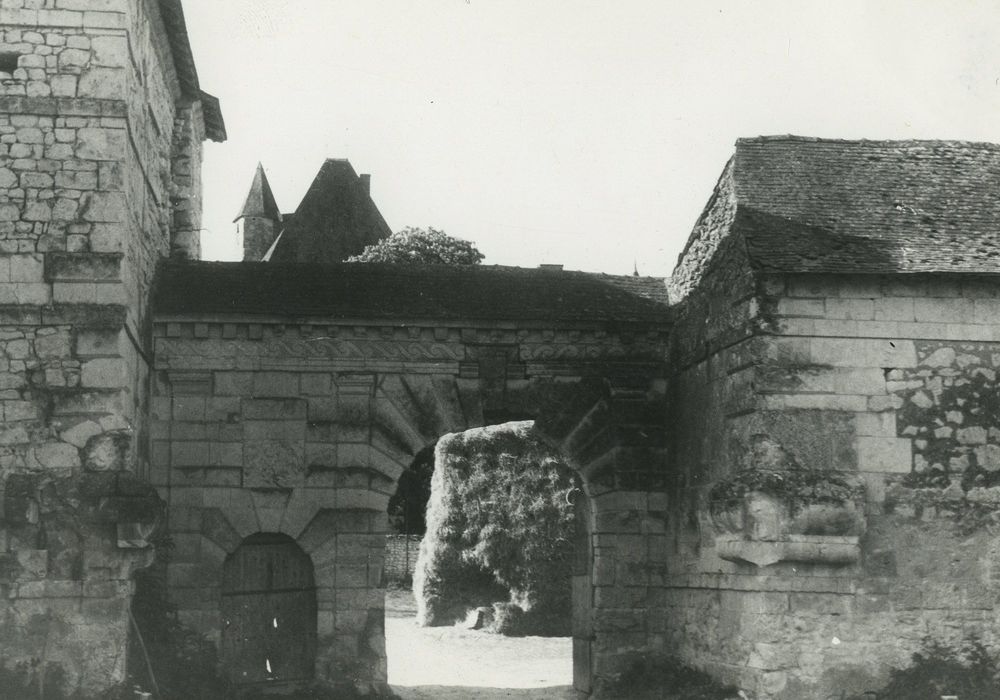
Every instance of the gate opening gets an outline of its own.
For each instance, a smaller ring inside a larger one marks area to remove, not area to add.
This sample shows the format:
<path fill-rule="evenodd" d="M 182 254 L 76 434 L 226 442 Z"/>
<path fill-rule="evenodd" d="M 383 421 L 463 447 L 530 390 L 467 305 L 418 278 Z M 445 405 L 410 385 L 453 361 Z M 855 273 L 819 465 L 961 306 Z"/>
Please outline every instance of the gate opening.
<path fill-rule="evenodd" d="M 317 607 L 313 565 L 310 558 L 291 537 L 275 533 L 258 533 L 248 537 L 224 562 L 221 607 L 221 654 L 223 668 L 230 681 L 238 685 L 273 684 L 307 681 L 314 677 L 317 633 Z"/>
<path fill-rule="evenodd" d="M 509 698 L 534 697 L 546 691 L 552 699 L 574 697 L 574 690 L 589 693 L 591 670 L 592 549 L 589 500 L 576 473 L 534 433 L 530 421 L 469 430 L 443 438 L 437 451 L 432 447 L 421 452 L 399 480 L 397 493 L 390 501 L 386 561 L 386 637 L 390 685 L 404 698 L 417 697 L 429 687 L 450 687 L 458 694 L 439 697 L 472 697 L 502 687 Z"/>

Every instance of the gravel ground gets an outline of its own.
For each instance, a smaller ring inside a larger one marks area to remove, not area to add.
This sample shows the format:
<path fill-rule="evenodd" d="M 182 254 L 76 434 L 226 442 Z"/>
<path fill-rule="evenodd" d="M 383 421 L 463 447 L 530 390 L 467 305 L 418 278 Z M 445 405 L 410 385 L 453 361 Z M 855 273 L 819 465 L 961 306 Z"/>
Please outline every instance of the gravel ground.
<path fill-rule="evenodd" d="M 388 591 L 386 603 L 386 636 L 389 682 L 395 692 L 404 700 L 577 700 L 572 687 L 572 645 L 570 639 L 537 637 L 511 638 L 455 627 L 420 628 L 415 623 L 415 606 L 412 595 L 406 591 Z"/>

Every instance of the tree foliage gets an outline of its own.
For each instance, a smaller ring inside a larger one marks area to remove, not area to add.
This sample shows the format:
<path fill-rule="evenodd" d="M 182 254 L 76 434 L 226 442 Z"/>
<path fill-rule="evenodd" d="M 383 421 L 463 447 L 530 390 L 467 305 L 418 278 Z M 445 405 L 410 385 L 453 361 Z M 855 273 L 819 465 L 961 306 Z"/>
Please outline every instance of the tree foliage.
<path fill-rule="evenodd" d="M 425 513 L 430 494 L 432 476 L 434 469 L 434 448 L 430 447 L 417 454 L 409 468 L 400 476 L 396 492 L 390 499 L 388 507 L 389 523 L 394 532 L 411 535 L 423 535 L 426 531 Z"/>
<path fill-rule="evenodd" d="M 471 265 L 480 263 L 485 257 L 471 242 L 450 236 L 440 230 L 430 227 L 426 229 L 411 227 L 407 227 L 374 244 L 368 246 L 358 255 L 348 258 L 348 262 L 416 263 L 425 264 Z"/>
<path fill-rule="evenodd" d="M 567 495 L 576 485 L 574 474 L 533 432 L 531 421 L 472 430 L 443 437 L 438 444 L 430 498 L 427 509 L 427 532 L 422 543 L 414 582 L 420 623 L 430 625 L 451 624 L 472 608 L 491 605 L 496 609 L 514 605 L 524 612 L 514 633 L 563 634 L 569 630 L 574 521 Z"/>

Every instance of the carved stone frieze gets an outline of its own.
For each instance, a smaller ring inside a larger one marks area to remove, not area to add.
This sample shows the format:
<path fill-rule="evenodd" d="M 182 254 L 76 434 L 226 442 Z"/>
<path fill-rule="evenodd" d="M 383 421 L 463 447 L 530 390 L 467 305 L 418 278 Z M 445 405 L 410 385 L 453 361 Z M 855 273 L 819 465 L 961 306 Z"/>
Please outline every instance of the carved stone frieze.
<path fill-rule="evenodd" d="M 626 344 L 609 337 L 605 342 L 584 344 L 580 343 L 563 343 L 525 344 L 520 346 L 520 357 L 522 361 L 583 360 L 625 359 L 629 358 L 650 359 L 660 359 L 665 357 L 666 347 L 665 343 L 656 343 L 646 342 Z"/>
<path fill-rule="evenodd" d="M 457 363 L 469 360 L 479 347 L 449 342 L 429 342 L 425 340 L 382 339 L 375 337 L 304 337 L 286 336 L 264 336 L 259 340 L 248 339 L 161 337 L 155 338 L 155 355 L 157 368 L 207 369 L 215 367 L 244 369 L 285 366 L 291 369 L 340 362 L 355 365 L 375 362 L 424 363 Z M 525 343 L 510 347 L 513 362 L 582 362 L 602 360 L 658 360 L 663 358 L 665 349 L 660 342 L 644 340 L 629 344 L 609 336 L 601 343 L 562 342 Z"/>
<path fill-rule="evenodd" d="M 157 366 L 163 368 L 182 366 L 189 360 L 218 360 L 220 364 L 228 360 L 299 360 L 305 361 L 316 360 L 355 360 L 428 361 L 456 362 L 465 358 L 462 346 L 443 343 L 411 342 L 395 340 L 326 338 L 271 337 L 260 341 L 217 339 L 156 338 L 155 354 Z"/>

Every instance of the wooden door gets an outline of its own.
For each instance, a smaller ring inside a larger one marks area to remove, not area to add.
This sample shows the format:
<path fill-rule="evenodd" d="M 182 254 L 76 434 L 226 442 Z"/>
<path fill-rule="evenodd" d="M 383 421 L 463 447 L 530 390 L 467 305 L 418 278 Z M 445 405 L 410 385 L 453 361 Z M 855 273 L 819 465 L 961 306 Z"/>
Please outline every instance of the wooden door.
<path fill-rule="evenodd" d="M 312 564 L 308 555 L 289 537 L 278 534 L 257 534 L 246 539 L 224 564 L 221 608 L 222 618 L 222 661 L 225 672 L 234 683 L 243 684 L 305 680 L 313 678 L 316 649 L 316 598 Z"/>
<path fill-rule="evenodd" d="M 575 534 L 574 543 L 574 567 L 571 580 L 572 590 L 573 679 L 573 684 L 576 690 L 589 694 L 592 690 L 592 645 L 594 637 L 592 619 L 593 594 L 592 579 L 593 548 L 590 523 L 591 513 L 589 498 L 579 487 L 573 493 Z"/>

